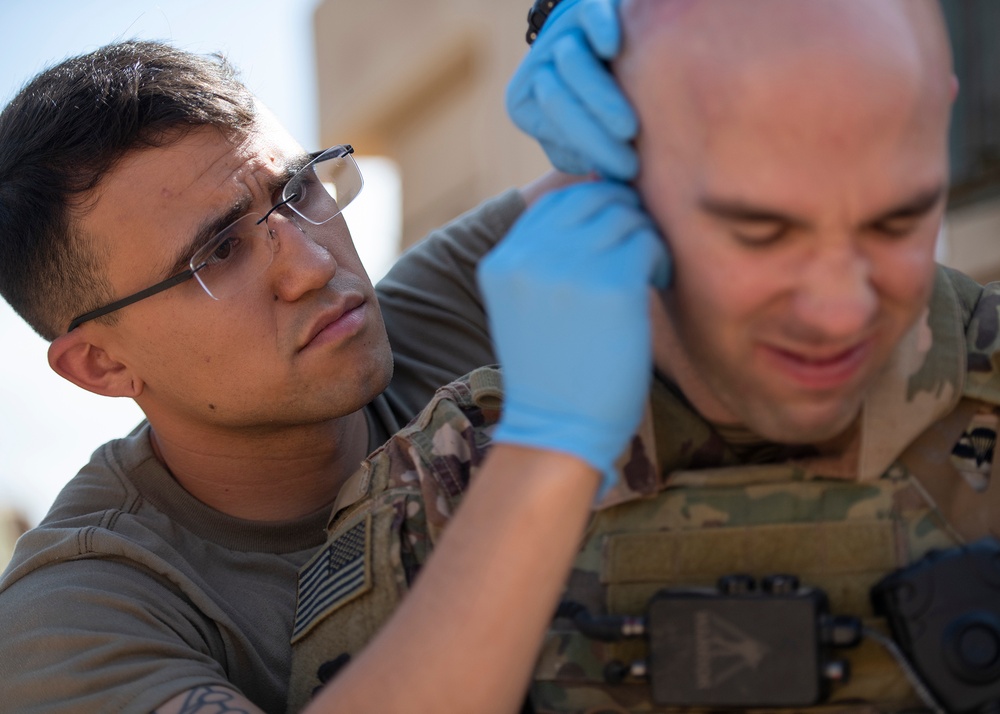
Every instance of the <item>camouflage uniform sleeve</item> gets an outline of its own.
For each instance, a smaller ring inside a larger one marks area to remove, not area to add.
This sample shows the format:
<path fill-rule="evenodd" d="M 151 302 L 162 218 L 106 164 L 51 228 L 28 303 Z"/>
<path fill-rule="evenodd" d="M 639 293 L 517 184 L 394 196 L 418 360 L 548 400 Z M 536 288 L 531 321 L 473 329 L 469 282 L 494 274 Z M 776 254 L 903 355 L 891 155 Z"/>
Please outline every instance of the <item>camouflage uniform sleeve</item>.
<path fill-rule="evenodd" d="M 425 562 L 482 463 L 491 442 L 491 434 L 498 420 L 501 392 L 499 371 L 492 368 L 482 368 L 438 390 L 431 402 L 415 419 L 369 458 L 372 473 L 385 471 L 385 493 L 408 494 L 407 509 L 399 509 L 399 550 L 405 581 L 399 583 L 401 593 L 407 590 L 417 572 Z"/>
<path fill-rule="evenodd" d="M 293 660 L 288 712 L 300 711 L 316 689 L 324 683 L 373 637 L 397 606 L 428 557 L 486 455 L 494 426 L 498 419 L 502 392 L 499 372 L 493 368 L 481 368 L 438 390 L 431 402 L 414 420 L 366 459 L 361 468 L 345 486 L 346 499 L 339 497 L 329 524 L 327 543 L 299 572 L 298 600 L 292 640 Z"/>

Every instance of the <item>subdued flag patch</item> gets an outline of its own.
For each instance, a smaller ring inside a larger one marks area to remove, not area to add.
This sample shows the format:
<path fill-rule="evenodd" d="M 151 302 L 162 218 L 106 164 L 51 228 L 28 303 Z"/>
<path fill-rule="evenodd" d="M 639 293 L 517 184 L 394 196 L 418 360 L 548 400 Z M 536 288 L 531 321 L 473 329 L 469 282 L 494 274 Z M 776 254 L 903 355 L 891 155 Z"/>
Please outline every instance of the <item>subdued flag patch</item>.
<path fill-rule="evenodd" d="M 292 635 L 293 643 L 308 633 L 314 625 L 336 609 L 371 589 L 370 555 L 371 541 L 371 517 L 370 515 L 328 544 L 303 567 L 299 574 L 297 606 Z"/>
<path fill-rule="evenodd" d="M 998 415 L 991 411 L 976 414 L 952 451 L 951 462 L 975 491 L 982 492 L 987 488 L 994 458 L 998 426 Z"/>

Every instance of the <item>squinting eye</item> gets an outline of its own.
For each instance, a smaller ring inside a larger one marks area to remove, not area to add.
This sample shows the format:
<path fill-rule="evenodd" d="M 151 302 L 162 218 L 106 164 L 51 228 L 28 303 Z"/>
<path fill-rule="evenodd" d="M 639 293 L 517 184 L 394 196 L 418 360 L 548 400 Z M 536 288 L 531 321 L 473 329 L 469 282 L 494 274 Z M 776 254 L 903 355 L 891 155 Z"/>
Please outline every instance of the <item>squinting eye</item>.
<path fill-rule="evenodd" d="M 301 203 L 309 198 L 311 185 L 313 177 L 311 170 L 304 175 L 299 177 L 294 184 L 290 184 L 285 190 L 285 195 L 289 202 L 293 204 Z"/>
<path fill-rule="evenodd" d="M 734 235 L 738 241 L 752 247 L 765 246 L 778 240 L 786 233 L 786 226 L 772 223 L 764 223 L 762 224 L 742 224 L 733 230 Z"/>
<path fill-rule="evenodd" d="M 282 191 L 282 200 L 293 203 L 300 199 L 303 191 L 301 179 L 297 177 L 287 183 Z"/>
<path fill-rule="evenodd" d="M 892 237 L 904 237 L 912 233 L 915 229 L 919 221 L 914 218 L 900 218 L 880 222 L 876 227 L 878 231 L 887 236 Z"/>
<path fill-rule="evenodd" d="M 285 187 L 282 192 L 284 200 L 293 204 L 298 203 L 306 199 L 309 193 L 309 185 L 315 175 L 311 169 L 301 171 L 293 177 Z"/>
<path fill-rule="evenodd" d="M 238 236 L 229 236 L 221 242 L 207 259 L 206 262 L 209 265 L 215 265 L 226 261 L 232 256 L 233 252 L 237 250 L 241 240 Z"/>

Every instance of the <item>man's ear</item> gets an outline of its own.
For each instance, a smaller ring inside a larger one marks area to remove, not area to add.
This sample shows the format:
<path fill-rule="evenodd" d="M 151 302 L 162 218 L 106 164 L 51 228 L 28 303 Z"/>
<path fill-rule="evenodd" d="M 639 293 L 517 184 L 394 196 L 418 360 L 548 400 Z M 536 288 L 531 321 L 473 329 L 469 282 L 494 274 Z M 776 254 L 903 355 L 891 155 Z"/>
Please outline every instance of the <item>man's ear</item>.
<path fill-rule="evenodd" d="M 79 328 L 57 338 L 50 343 L 48 350 L 48 361 L 51 368 L 58 374 L 69 381 L 86 390 L 104 396 L 136 398 L 142 391 L 142 381 L 135 378 L 127 366 L 113 358 L 105 349 L 89 340 L 86 328 Z"/>

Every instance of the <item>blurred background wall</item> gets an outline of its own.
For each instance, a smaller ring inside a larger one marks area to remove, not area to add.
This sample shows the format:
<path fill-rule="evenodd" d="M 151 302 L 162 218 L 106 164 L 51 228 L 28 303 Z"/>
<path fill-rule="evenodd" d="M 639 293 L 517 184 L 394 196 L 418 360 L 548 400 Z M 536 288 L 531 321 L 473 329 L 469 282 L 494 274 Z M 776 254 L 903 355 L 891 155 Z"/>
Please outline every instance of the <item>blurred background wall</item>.
<path fill-rule="evenodd" d="M 480 200 L 539 175 L 549 167 L 542 151 L 516 130 L 507 118 L 502 104 L 505 85 L 528 48 L 524 38 L 529 0 L 367 0 L 348 9 L 339 0 L 323 0 L 316 9 L 314 31 L 316 49 L 320 138 L 323 144 L 353 143 L 360 153 L 377 153 L 391 158 L 399 167 L 402 186 L 402 244 L 410 245 L 430 230 L 475 205 Z"/>
<path fill-rule="evenodd" d="M 959 97 L 954 109 L 951 136 L 952 192 L 943 261 L 962 270 L 983 282 L 1000 279 L 1000 4 L 994 0 L 943 0 L 942 4 L 953 42 L 955 66 L 960 85 Z"/>

